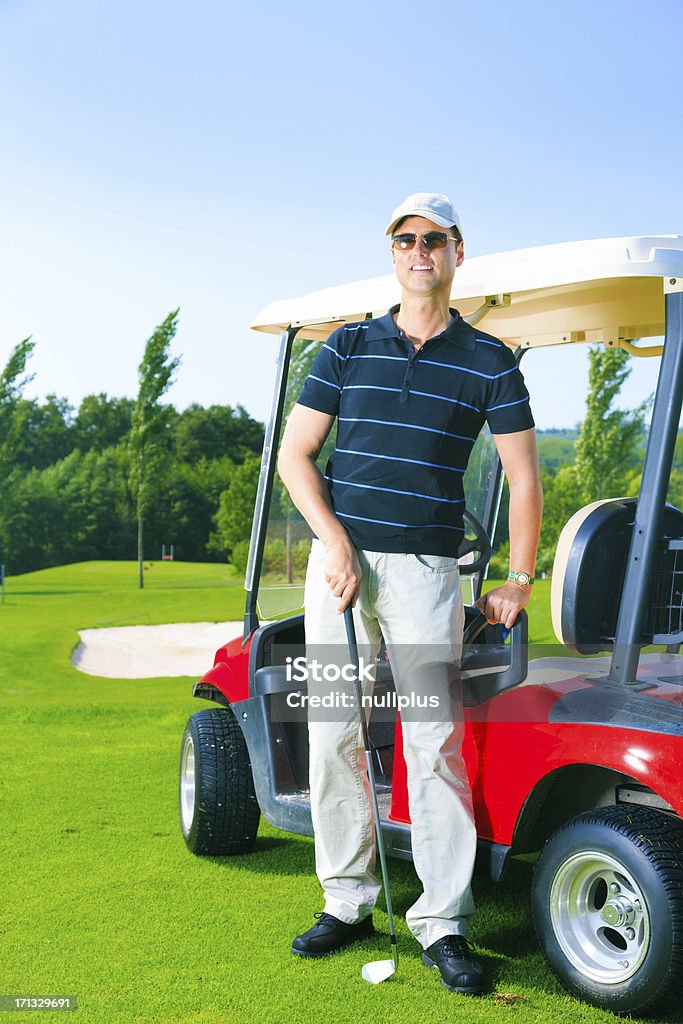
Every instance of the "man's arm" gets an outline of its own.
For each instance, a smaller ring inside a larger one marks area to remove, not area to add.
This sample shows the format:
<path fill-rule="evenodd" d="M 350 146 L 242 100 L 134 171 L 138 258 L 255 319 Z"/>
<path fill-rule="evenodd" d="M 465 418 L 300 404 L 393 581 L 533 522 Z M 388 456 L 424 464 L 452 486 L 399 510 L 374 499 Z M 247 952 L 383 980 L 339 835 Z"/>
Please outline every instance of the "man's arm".
<path fill-rule="evenodd" d="M 541 525 L 543 498 L 535 432 L 534 428 L 513 433 L 493 435 L 508 482 L 510 495 L 509 516 L 510 556 L 510 570 L 523 571 L 532 576 L 534 572 Z M 491 623 L 498 622 L 508 628 L 512 626 L 520 609 L 528 604 L 532 587 L 522 587 L 511 580 L 482 596 L 476 603 Z"/>
<path fill-rule="evenodd" d="M 335 596 L 340 598 L 338 612 L 342 613 L 355 596 L 361 579 L 361 570 L 357 555 L 348 534 L 334 513 L 326 484 L 316 464 L 316 460 L 334 422 L 335 417 L 296 403 L 291 412 L 285 429 L 278 459 L 278 472 L 289 493 L 292 501 L 326 549 L 325 578 Z"/>

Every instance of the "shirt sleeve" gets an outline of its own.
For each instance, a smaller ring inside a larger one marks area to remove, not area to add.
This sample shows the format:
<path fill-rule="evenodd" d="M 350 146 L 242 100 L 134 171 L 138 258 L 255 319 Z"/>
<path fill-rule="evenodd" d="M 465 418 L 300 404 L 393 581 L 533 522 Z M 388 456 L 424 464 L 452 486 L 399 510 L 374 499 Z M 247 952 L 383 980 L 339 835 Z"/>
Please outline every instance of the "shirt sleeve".
<path fill-rule="evenodd" d="M 304 384 L 297 403 L 327 414 L 338 415 L 339 401 L 342 388 L 342 370 L 346 359 L 339 350 L 344 334 L 343 328 L 336 330 L 322 346 L 316 356 L 309 374 Z"/>
<path fill-rule="evenodd" d="M 523 376 L 510 349 L 502 345 L 498 363 L 498 370 L 491 381 L 485 411 L 486 419 L 492 434 L 512 433 L 533 428 L 535 424 L 530 408 L 528 391 L 525 385 Z"/>

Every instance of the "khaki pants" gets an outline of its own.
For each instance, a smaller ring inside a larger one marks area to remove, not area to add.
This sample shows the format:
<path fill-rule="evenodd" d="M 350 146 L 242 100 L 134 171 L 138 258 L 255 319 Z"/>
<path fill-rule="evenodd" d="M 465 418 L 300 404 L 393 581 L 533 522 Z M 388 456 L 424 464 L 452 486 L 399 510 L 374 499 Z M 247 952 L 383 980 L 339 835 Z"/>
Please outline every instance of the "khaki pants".
<path fill-rule="evenodd" d="M 468 921 L 475 909 L 470 887 L 476 848 L 476 833 L 470 789 L 461 753 L 463 728 L 462 709 L 443 673 L 434 672 L 434 651 L 449 651 L 451 663 L 460 661 L 464 615 L 457 562 L 451 557 L 358 551 L 363 577 L 354 616 L 359 650 L 367 665 L 373 661 L 383 635 L 389 656 L 397 695 L 410 697 L 416 678 L 439 698 L 439 710 L 432 714 L 410 709 L 401 713 L 411 815 L 413 861 L 424 890 L 405 918 L 414 936 L 425 948 L 448 933 L 466 934 Z M 375 848 L 369 788 L 358 710 L 336 710 L 322 722 L 309 712 L 311 798 L 317 874 L 326 896 L 325 911 L 350 924 L 370 914 L 382 887 L 375 875 Z M 346 651 L 344 620 L 324 578 L 325 551 L 321 542 L 314 540 L 308 566 L 305 597 L 306 655 L 318 645 Z M 330 689 L 330 683 L 318 685 L 319 692 Z M 309 682 L 309 695 L 317 689 Z"/>

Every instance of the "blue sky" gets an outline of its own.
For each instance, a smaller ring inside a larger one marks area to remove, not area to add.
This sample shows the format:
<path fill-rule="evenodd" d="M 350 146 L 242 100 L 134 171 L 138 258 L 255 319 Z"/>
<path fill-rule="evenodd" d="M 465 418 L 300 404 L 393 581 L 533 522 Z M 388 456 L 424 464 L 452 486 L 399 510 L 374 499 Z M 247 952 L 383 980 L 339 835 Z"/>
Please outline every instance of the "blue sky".
<path fill-rule="evenodd" d="M 562 8 L 546 3 L 385 2 L 242 4 L 80 0 L 0 0 L 0 239 L 0 365 L 16 342 L 31 333 L 37 342 L 30 395 L 55 392 L 77 403 L 88 392 L 133 395 L 145 339 L 172 308 L 182 308 L 174 350 L 183 363 L 168 399 L 178 405 L 240 402 L 261 419 L 269 409 L 276 339 L 248 332 L 249 321 L 269 301 L 391 270 L 383 229 L 393 206 L 414 190 L 444 191 L 461 211 L 468 255 L 583 238 L 683 232 L 681 100 L 680 76 L 683 18 L 681 0 L 575 2 Z M 586 375 L 584 351 L 529 354 L 524 366 L 539 427 L 571 425 L 581 418 Z M 655 361 L 641 361 L 624 393 L 624 405 L 638 401 L 654 388 Z"/>

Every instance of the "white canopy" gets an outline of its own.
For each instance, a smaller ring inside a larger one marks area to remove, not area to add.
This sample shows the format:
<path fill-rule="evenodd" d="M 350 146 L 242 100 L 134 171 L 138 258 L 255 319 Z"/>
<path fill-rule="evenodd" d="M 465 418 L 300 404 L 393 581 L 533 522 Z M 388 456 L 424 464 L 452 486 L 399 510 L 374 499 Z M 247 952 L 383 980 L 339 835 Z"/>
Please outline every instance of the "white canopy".
<path fill-rule="evenodd" d="M 604 239 L 547 245 L 466 259 L 455 275 L 451 301 L 473 324 L 485 317 L 483 329 L 516 348 L 578 342 L 601 342 L 606 344 L 664 335 L 664 281 L 683 279 L 683 235 L 661 235 Z M 342 322 L 356 322 L 367 315 L 381 315 L 400 300 L 400 291 L 395 276 L 391 274 L 313 292 L 300 297 L 271 303 L 254 319 L 252 329 L 275 334 L 291 326 L 303 326 L 302 336 L 323 340 Z"/>

